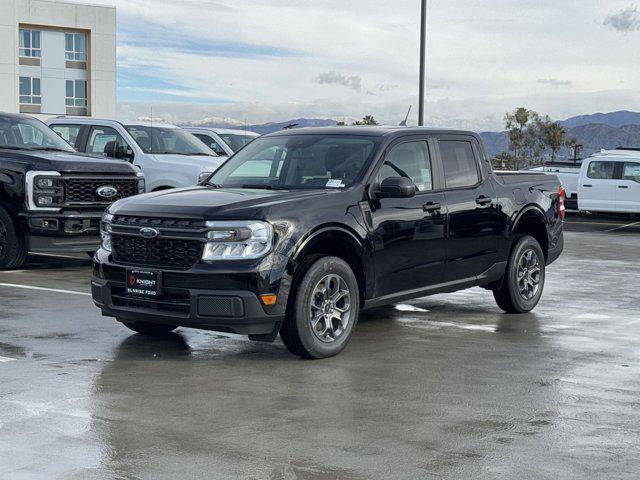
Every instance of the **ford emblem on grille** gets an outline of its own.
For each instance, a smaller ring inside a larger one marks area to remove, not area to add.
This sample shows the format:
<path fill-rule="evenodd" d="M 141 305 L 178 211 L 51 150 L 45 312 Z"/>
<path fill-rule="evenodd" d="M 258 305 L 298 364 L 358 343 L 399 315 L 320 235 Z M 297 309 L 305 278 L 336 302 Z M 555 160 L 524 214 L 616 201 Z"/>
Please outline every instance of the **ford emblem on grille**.
<path fill-rule="evenodd" d="M 153 228 L 147 227 L 143 227 L 145 228 L 141 228 L 139 232 L 142 237 L 151 239 L 156 237 L 159 235 L 159 231 Z"/>
<path fill-rule="evenodd" d="M 111 198 L 117 195 L 118 194 L 118 190 L 113 186 L 109 185 L 105 185 L 100 187 L 96 189 L 96 193 L 101 197 L 107 199 Z"/>

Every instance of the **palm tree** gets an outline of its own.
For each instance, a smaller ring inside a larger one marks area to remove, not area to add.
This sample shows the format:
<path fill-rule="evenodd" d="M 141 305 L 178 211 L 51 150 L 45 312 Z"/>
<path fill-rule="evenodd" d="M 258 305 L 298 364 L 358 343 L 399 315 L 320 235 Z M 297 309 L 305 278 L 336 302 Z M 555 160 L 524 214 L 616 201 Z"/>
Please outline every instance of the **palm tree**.
<path fill-rule="evenodd" d="M 544 142 L 548 145 L 551 150 L 551 157 L 552 161 L 556 159 L 558 150 L 562 147 L 568 144 L 567 134 L 565 128 L 558 122 L 551 122 L 544 126 L 543 134 Z"/>

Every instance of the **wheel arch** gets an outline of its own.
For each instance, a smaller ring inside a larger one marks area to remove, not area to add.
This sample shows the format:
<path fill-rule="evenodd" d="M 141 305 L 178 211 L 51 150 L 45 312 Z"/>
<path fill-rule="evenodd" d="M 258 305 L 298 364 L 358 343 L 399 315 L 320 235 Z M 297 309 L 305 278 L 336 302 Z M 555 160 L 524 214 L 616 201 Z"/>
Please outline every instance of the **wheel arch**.
<path fill-rule="evenodd" d="M 310 233 L 298 244 L 290 258 L 287 270 L 294 275 L 303 264 L 305 259 L 312 255 L 329 255 L 341 258 L 351 267 L 357 280 L 360 293 L 360 303 L 363 304 L 371 289 L 369 283 L 372 278 L 371 264 L 362 241 L 355 232 L 351 231 L 347 226 L 330 225 L 321 227 Z"/>
<path fill-rule="evenodd" d="M 548 224 L 545 215 L 541 209 L 533 204 L 523 208 L 512 224 L 510 235 L 512 239 L 512 247 L 514 240 L 518 234 L 530 235 L 536 239 L 540 245 L 546 258 L 548 258 L 549 248 Z"/>

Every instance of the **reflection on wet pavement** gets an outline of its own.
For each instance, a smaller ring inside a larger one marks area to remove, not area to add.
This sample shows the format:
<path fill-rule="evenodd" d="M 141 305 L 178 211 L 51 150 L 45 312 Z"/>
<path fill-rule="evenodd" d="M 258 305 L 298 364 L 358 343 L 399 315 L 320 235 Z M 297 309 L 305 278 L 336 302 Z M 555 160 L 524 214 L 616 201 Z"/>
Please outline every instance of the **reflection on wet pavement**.
<path fill-rule="evenodd" d="M 531 315 L 502 315 L 489 292 L 479 289 L 421 299 L 364 312 L 351 344 L 340 356 L 320 361 L 304 361 L 290 355 L 279 341 L 273 344 L 252 343 L 240 336 L 182 329 L 164 338 L 147 338 L 130 332 L 94 310 L 89 298 L 51 293 L 0 289 L 5 313 L 0 316 L 0 357 L 13 360 L 0 363 L 0 478 L 144 479 L 207 478 L 304 479 L 526 478 L 634 478 L 640 466 L 640 383 L 638 349 L 640 337 L 640 272 L 637 267 L 640 237 L 591 233 L 567 234 L 567 253 L 549 269 L 544 301 Z M 79 274 L 87 275 L 89 266 L 82 264 L 56 274 L 62 288 L 81 288 L 74 283 Z M 0 282 L 8 282 L 9 274 L 0 274 Z"/>

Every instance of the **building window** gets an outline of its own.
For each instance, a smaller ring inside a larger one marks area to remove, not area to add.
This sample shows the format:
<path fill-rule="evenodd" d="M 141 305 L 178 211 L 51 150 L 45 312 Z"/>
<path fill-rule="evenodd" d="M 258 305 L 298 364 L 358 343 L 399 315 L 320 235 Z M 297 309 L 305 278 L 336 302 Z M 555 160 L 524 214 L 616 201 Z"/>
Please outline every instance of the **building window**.
<path fill-rule="evenodd" d="M 41 97 L 40 78 L 26 77 L 21 76 L 19 79 L 19 103 L 24 104 L 41 105 Z"/>
<path fill-rule="evenodd" d="M 68 61 L 75 61 L 86 62 L 87 58 L 87 50 L 86 33 L 65 33 L 65 59 Z"/>
<path fill-rule="evenodd" d="M 22 57 L 35 57 L 40 58 L 41 54 L 40 31 L 23 28 L 19 28 L 19 55 Z"/>
<path fill-rule="evenodd" d="M 66 106 L 71 107 L 87 107 L 87 82 L 83 80 L 66 80 Z"/>

